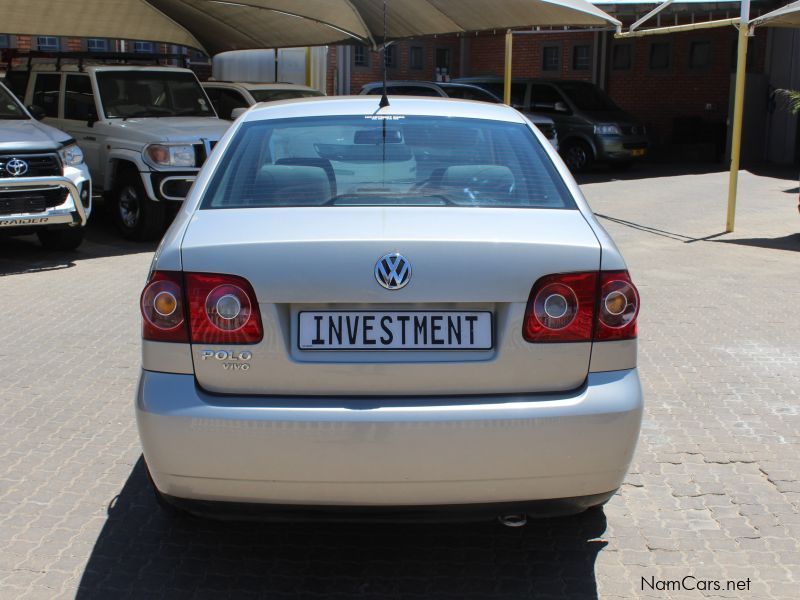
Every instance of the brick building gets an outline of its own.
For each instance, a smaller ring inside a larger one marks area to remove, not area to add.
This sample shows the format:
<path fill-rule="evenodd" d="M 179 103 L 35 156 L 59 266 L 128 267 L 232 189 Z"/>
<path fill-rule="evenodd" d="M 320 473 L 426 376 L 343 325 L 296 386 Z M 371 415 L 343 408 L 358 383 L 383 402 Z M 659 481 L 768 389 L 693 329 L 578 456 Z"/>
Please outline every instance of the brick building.
<path fill-rule="evenodd" d="M 659 152 L 719 161 L 725 152 L 727 122 L 731 99 L 732 76 L 736 67 L 737 30 L 730 26 L 615 41 L 612 31 L 516 31 L 513 48 L 513 76 L 588 80 L 604 88 L 617 104 L 647 125 Z M 397 42 L 388 52 L 389 79 L 434 80 L 443 68 L 451 77 L 503 75 L 505 50 L 504 31 L 458 36 L 444 36 Z M 791 153 L 769 151 L 769 129 L 784 132 L 786 115 L 778 115 L 780 124 L 772 124 L 772 112 L 782 109 L 771 100 L 771 89 L 779 86 L 769 76 L 792 58 L 784 52 L 772 51 L 774 38 L 796 36 L 800 54 L 800 32 L 760 30 L 750 40 L 748 55 L 748 97 L 744 138 L 744 160 L 800 160 L 796 117 L 788 122 L 795 139 Z M 363 47 L 341 46 L 329 50 L 328 93 L 357 93 L 363 84 L 381 79 L 381 56 Z M 679 25 L 736 17 L 740 10 L 739 2 L 679 0 L 641 27 Z M 603 4 L 602 8 L 622 21 L 626 30 L 631 23 L 651 10 L 655 3 L 620 0 L 614 4 Z M 750 14 L 754 17 L 782 5 L 783 1 L 753 1 Z"/>
<path fill-rule="evenodd" d="M 736 30 L 729 26 L 616 41 L 609 31 L 517 31 L 514 37 L 513 76 L 590 80 L 605 90 L 619 106 L 647 125 L 657 153 L 720 161 L 725 153 L 727 124 L 731 101 L 732 76 L 736 65 Z M 748 57 L 748 81 L 743 150 L 743 161 L 800 162 L 800 120 L 786 111 L 772 92 L 777 88 L 800 88 L 800 31 L 759 29 L 750 42 Z M 505 44 L 504 31 L 456 36 L 436 36 L 397 42 L 386 49 L 389 79 L 433 80 L 442 76 L 455 77 L 503 74 Z M 187 52 L 201 80 L 210 76 L 210 65 L 204 53 L 150 42 L 0 34 L 0 47 L 51 51 L 166 52 Z M 363 46 L 330 46 L 327 55 L 327 93 L 332 94 L 357 93 L 364 84 L 381 79 L 381 55 Z M 738 16 L 741 7 L 737 0 L 677 0 L 642 28 L 695 23 Z M 631 23 L 651 10 L 657 2 L 637 0 L 596 1 L 602 8 L 622 21 L 627 31 Z M 784 4 L 785 0 L 752 0 L 751 16 L 755 17 Z"/>

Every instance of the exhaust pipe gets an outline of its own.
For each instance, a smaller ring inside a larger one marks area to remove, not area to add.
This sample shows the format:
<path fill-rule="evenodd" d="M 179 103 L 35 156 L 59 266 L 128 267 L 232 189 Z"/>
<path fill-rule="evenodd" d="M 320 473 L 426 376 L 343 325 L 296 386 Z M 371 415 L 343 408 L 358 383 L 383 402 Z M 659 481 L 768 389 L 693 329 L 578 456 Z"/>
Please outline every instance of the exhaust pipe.
<path fill-rule="evenodd" d="M 524 514 L 511 514 L 507 515 L 502 515 L 498 517 L 499 522 L 506 527 L 517 528 L 525 526 L 527 523 L 527 516 Z"/>

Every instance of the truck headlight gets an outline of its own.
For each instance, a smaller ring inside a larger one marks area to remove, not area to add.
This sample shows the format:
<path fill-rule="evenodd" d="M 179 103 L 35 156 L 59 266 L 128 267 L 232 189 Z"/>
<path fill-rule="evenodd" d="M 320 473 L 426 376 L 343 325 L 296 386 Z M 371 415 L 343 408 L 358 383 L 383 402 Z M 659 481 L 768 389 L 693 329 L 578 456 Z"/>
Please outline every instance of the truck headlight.
<path fill-rule="evenodd" d="M 602 135 L 621 135 L 622 133 L 618 125 L 611 123 L 606 123 L 602 124 L 595 124 L 594 129 L 595 134 Z"/>
<path fill-rule="evenodd" d="M 71 144 L 60 148 L 59 153 L 60 157 L 64 165 L 69 166 L 78 166 L 84 162 L 84 155 L 80 148 L 75 144 Z"/>
<path fill-rule="evenodd" d="M 193 145 L 179 145 L 151 144 L 146 146 L 143 153 L 146 162 L 151 166 L 155 168 L 162 167 L 195 167 L 195 151 Z"/>

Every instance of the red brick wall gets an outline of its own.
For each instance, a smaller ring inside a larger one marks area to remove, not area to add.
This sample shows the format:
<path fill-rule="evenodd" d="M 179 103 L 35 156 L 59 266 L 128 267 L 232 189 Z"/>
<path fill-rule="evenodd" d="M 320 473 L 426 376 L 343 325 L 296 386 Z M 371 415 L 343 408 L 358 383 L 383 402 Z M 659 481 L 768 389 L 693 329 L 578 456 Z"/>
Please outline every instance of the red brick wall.
<path fill-rule="evenodd" d="M 607 91 L 620 106 L 649 125 L 656 142 L 669 142 L 675 118 L 698 117 L 708 122 L 724 123 L 727 118 L 731 75 L 735 69 L 735 56 L 733 49 L 737 39 L 737 32 L 733 27 L 729 27 L 634 39 L 631 70 L 618 71 L 608 67 Z M 649 68 L 649 53 L 652 42 L 669 42 L 671 46 L 671 65 L 666 71 L 654 71 Z M 705 69 L 690 69 L 689 64 L 690 47 L 693 41 L 707 41 L 711 43 L 711 66 Z M 766 34 L 750 39 L 750 72 L 763 72 Z"/>
<path fill-rule="evenodd" d="M 512 72 L 514 77 L 538 77 L 592 80 L 592 66 L 587 70 L 572 70 L 572 50 L 574 45 L 588 45 L 592 48 L 591 52 L 592 60 L 594 59 L 594 35 L 590 33 L 569 33 L 551 34 L 514 34 L 512 50 Z M 468 70 L 470 76 L 493 75 L 503 76 L 505 59 L 505 34 L 481 35 L 469 38 L 469 55 Z M 542 47 L 552 45 L 560 47 L 560 71 L 542 71 Z"/>
<path fill-rule="evenodd" d="M 422 38 L 417 40 L 397 42 L 396 47 L 397 56 L 396 67 L 389 69 L 387 75 L 388 79 L 403 80 L 422 80 L 431 81 L 435 80 L 435 57 L 437 48 L 446 48 L 450 50 L 451 77 L 456 77 L 460 75 L 460 39 L 455 36 L 443 36 L 435 38 Z M 375 81 L 382 80 L 381 57 L 381 52 L 370 52 L 369 67 L 352 67 L 351 90 L 353 94 L 357 94 L 363 85 Z M 411 69 L 409 63 L 409 55 L 411 46 L 418 46 L 423 48 L 423 69 Z"/>

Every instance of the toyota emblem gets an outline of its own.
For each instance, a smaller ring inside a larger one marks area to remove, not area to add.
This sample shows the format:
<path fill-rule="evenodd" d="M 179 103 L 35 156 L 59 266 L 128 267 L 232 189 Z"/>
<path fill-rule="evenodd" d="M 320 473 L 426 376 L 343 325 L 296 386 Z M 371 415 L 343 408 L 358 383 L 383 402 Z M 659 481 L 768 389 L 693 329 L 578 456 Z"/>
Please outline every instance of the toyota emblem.
<path fill-rule="evenodd" d="M 7 162 L 5 166 L 5 170 L 12 176 L 17 177 L 24 175 L 28 172 L 29 168 L 28 163 L 24 161 L 17 158 L 12 158 Z"/>

